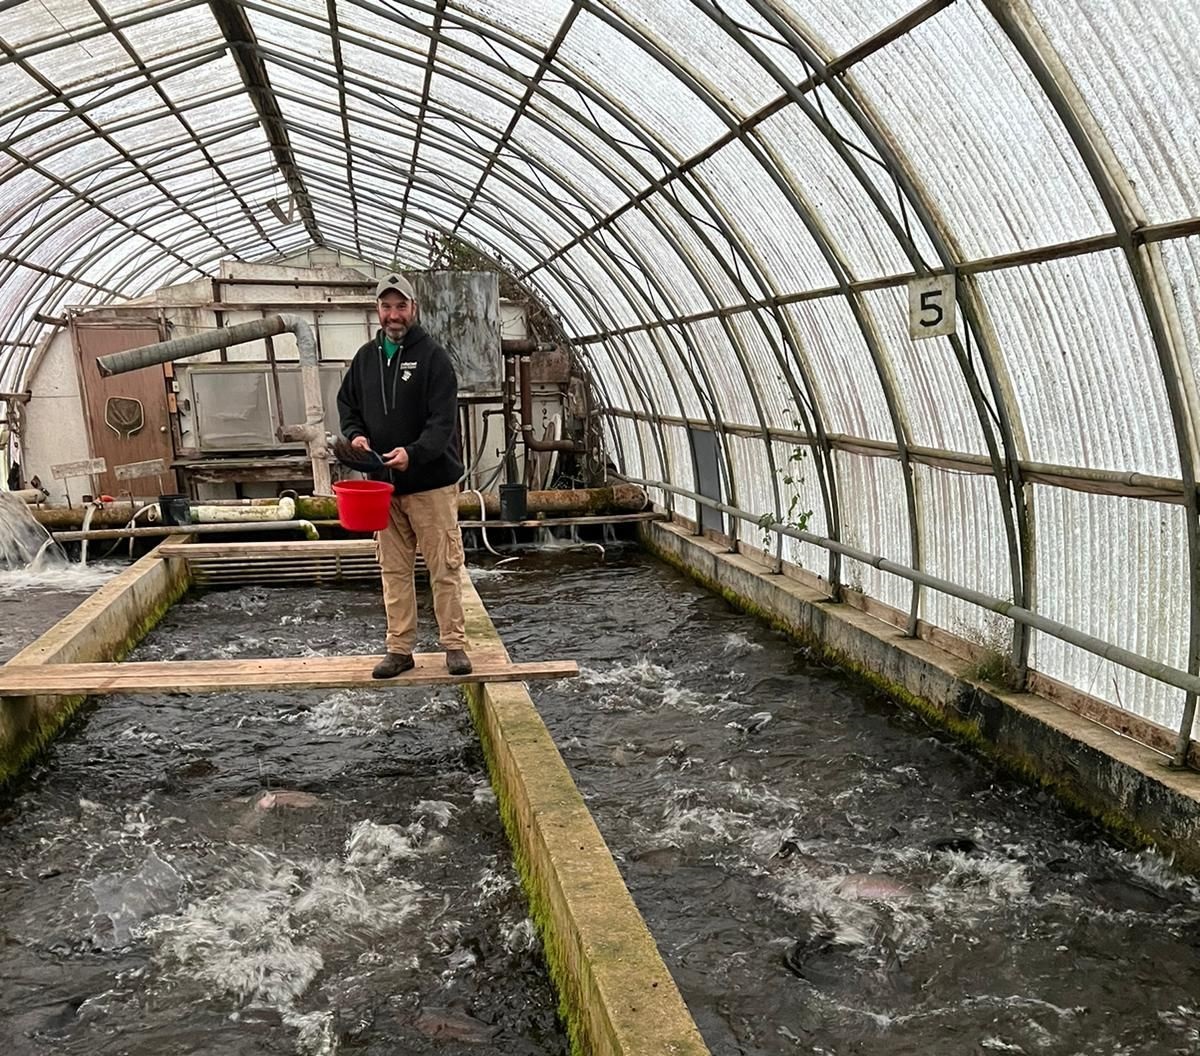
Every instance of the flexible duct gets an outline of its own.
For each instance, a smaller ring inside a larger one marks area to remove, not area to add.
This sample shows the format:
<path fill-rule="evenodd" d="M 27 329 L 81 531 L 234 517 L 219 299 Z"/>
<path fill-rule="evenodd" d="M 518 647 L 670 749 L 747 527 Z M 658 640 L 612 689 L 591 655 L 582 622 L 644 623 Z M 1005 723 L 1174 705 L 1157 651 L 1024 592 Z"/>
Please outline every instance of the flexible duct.
<path fill-rule="evenodd" d="M 288 332 L 292 332 L 297 340 L 306 419 L 303 425 L 289 426 L 283 430 L 283 439 L 304 441 L 312 464 L 314 495 L 332 495 L 330 471 L 325 429 L 324 410 L 315 337 L 308 322 L 293 314 L 270 315 L 259 320 L 195 334 L 97 358 L 96 363 L 102 378 L 118 374 Z"/>

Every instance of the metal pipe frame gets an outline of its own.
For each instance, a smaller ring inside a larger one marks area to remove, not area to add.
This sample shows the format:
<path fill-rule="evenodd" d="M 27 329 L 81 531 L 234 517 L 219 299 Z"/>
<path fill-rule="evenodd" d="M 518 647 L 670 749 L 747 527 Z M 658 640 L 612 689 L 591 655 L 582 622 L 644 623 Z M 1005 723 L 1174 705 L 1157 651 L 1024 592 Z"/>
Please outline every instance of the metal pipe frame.
<path fill-rule="evenodd" d="M 986 8 L 1023 58 L 1069 134 L 1107 210 L 1135 284 L 1153 338 L 1174 429 L 1184 489 L 1189 560 L 1190 624 L 1188 639 L 1188 671 L 1194 674 L 1200 669 L 1200 508 L 1196 488 L 1197 461 L 1200 457 L 1197 434 L 1200 423 L 1200 407 L 1169 281 L 1161 260 L 1153 247 L 1137 244 L 1131 233 L 1145 222 L 1145 212 L 1131 182 L 1126 177 L 1100 127 L 1044 33 L 1026 0 L 984 0 Z M 1184 767 L 1196 711 L 1196 688 L 1187 690 L 1173 764 Z"/>
<path fill-rule="evenodd" d="M 760 431 L 775 478 L 771 436 L 785 432 L 771 429 L 752 379 L 757 376 L 749 359 L 749 348 L 730 320 L 735 313 L 750 309 L 802 415 L 812 413 L 804 429 L 830 472 L 820 483 L 827 510 L 837 514 L 834 444 L 822 425 L 821 402 L 803 351 L 787 317 L 779 311 L 782 305 L 823 295 L 844 296 L 851 305 L 874 283 L 895 284 L 900 278 L 856 282 L 845 268 L 834 272 L 841 282 L 826 293 L 780 294 L 769 271 L 725 209 L 718 203 L 701 175 L 689 176 L 697 166 L 728 144 L 740 140 L 786 195 L 804 222 L 824 230 L 773 153 L 753 135 L 753 126 L 788 105 L 798 105 L 841 153 L 853 177 L 861 183 L 919 274 L 927 268 L 901 223 L 834 131 L 803 100 L 804 93 L 825 86 L 865 135 L 896 182 L 904 208 L 911 209 L 945 266 L 966 274 L 1117 246 L 1124 252 L 1148 319 L 1164 378 L 1181 458 L 1180 494 L 1188 512 L 1188 540 L 1191 570 L 1191 620 L 1189 669 L 1196 670 L 1200 653 L 1200 531 L 1197 527 L 1196 475 L 1198 402 L 1182 346 L 1179 323 L 1161 260 L 1148 243 L 1200 232 L 1200 220 L 1192 219 L 1164 225 L 1149 225 L 1095 123 L 1024 0 L 985 0 L 985 5 L 1024 58 L 1073 138 L 1113 219 L 1116 234 L 973 262 L 956 263 L 961 254 L 909 165 L 880 130 L 880 124 L 847 74 L 853 64 L 946 6 L 949 0 L 932 0 L 838 59 L 823 57 L 810 35 L 775 2 L 750 0 L 750 5 L 816 72 L 802 85 L 784 84 L 785 93 L 746 119 L 732 112 L 713 86 L 671 54 L 664 41 L 607 0 L 577 0 L 550 45 L 535 45 L 485 19 L 480 21 L 447 7 L 446 0 L 409 4 L 406 8 L 430 15 L 431 24 L 418 22 L 371 1 L 345 4 L 347 11 L 357 7 L 402 24 L 429 38 L 429 47 L 422 57 L 428 71 L 422 86 L 412 158 L 415 169 L 422 141 L 434 130 L 425 118 L 435 110 L 431 96 L 432 70 L 441 48 L 451 52 L 450 70 L 455 52 L 524 87 L 512 94 L 489 85 L 491 95 L 512 109 L 505 132 L 490 127 L 486 135 L 494 145 L 468 198 L 458 200 L 459 214 L 448 221 L 429 204 L 423 208 L 444 234 L 466 229 L 492 247 L 494 234 L 508 240 L 506 247 L 493 246 L 494 259 L 504 263 L 506 249 L 518 248 L 522 256 L 554 274 L 559 296 L 570 296 L 579 317 L 597 321 L 605 312 L 578 289 L 588 284 L 592 268 L 619 291 L 635 317 L 658 314 L 659 306 L 646 290 L 653 289 L 663 305 L 671 305 L 651 259 L 621 229 L 613 212 L 596 220 L 589 196 L 564 178 L 559 186 L 571 186 L 573 206 L 592 218 L 592 227 L 556 248 L 550 258 L 509 224 L 497 224 L 493 211 L 516 208 L 516 216 L 526 215 L 530 201 L 550 201 L 548 192 L 515 202 L 483 191 L 484 184 L 514 187 L 515 166 L 501 180 L 502 156 L 515 154 L 512 136 L 523 116 L 535 121 L 597 169 L 603 169 L 605 159 L 570 139 L 573 126 L 599 138 L 630 170 L 606 174 L 628 196 L 618 215 L 636 207 L 651 222 L 713 308 L 702 316 L 717 319 L 749 383 Z M 190 192 L 175 190 L 164 196 L 167 208 L 183 216 L 165 214 L 144 230 L 153 235 L 144 244 L 137 239 L 123 255 L 113 249 L 134 230 L 127 222 L 123 236 L 115 212 L 102 206 L 119 192 L 99 196 L 76 189 L 81 179 L 76 173 L 54 180 L 38 162 L 14 150 L 18 171 L 32 171 L 48 181 L 47 193 L 75 196 L 69 207 L 71 217 L 98 214 L 117 235 L 105 241 L 97 231 L 93 244 L 81 257 L 76 246 L 63 249 L 57 259 L 28 268 L 39 275 L 32 287 L 39 293 L 50 290 L 40 306 L 54 313 L 66 291 L 80 284 L 64 267 L 79 273 L 95 260 L 110 266 L 109 276 L 90 274 L 84 284 L 98 293 L 107 292 L 108 277 L 119 277 L 122 290 L 130 288 L 130 279 L 172 274 L 197 274 L 202 266 L 229 252 L 252 251 L 266 234 L 253 216 L 245 215 L 247 238 L 243 241 L 223 225 L 200 223 Z M 730 129 L 701 154 L 682 161 L 671 154 L 671 145 L 585 75 L 556 60 L 557 50 L 580 10 L 586 10 L 622 33 L 690 88 Z M 1033 591 L 1032 511 L 1025 502 L 1023 482 L 1032 463 L 1020 457 L 1022 448 L 1016 407 L 984 306 L 973 284 L 960 278 L 959 295 L 968 339 L 980 353 L 992 404 L 976 374 L 969 347 L 956 338 L 951 342 L 980 423 L 1001 502 L 1009 545 L 1014 601 L 1028 603 Z M 682 325 L 649 324 L 618 333 L 597 327 L 593 338 L 602 340 L 627 392 L 639 391 L 638 399 L 625 399 L 628 406 L 642 405 L 655 423 L 652 431 L 664 470 L 668 464 L 658 431 L 669 419 L 660 413 L 647 365 L 625 339 L 641 329 L 660 360 L 681 411 L 686 406 L 674 372 L 668 369 L 665 347 L 652 333 L 660 328 L 682 363 L 701 405 L 722 438 L 721 448 L 730 485 L 734 485 L 726 428 L 719 407 L 708 403 L 705 395 L 714 393 L 703 356 L 699 354 L 686 327 L 701 320 L 696 316 L 673 318 Z M 151 84 L 205 157 L 211 157 L 199 134 L 182 116 L 184 107 L 173 107 L 154 78 L 160 70 L 142 64 L 124 39 L 122 29 L 165 13 L 189 9 L 196 4 L 167 5 L 108 20 L 92 0 L 105 25 L 75 33 L 52 35 L 22 48 L 19 56 L 0 57 L 0 66 L 19 61 L 25 69 L 32 55 L 115 31 L 138 67 L 137 91 Z M 316 175 L 331 190 L 328 200 L 303 196 L 313 210 L 319 205 L 330 218 L 328 232 L 344 233 L 363 256 L 363 223 L 356 199 L 349 205 L 336 194 L 343 184 Z M 265 58 L 270 52 L 246 32 L 228 33 L 226 47 L 242 66 L 243 60 L 262 70 L 262 80 L 244 75 L 247 85 L 267 86 Z M 782 78 L 742 28 L 708 0 L 694 0 L 695 6 L 721 27 L 773 76 Z M 487 45 L 498 44 L 537 64 L 534 78 L 518 74 L 502 60 L 462 44 L 460 29 L 473 33 Z M 920 525 L 910 464 L 917 451 L 893 416 L 897 454 L 904 467 L 909 503 L 910 540 Z M 633 138 L 632 150 L 643 150 L 665 169 L 666 176 L 656 176 L 590 113 L 593 104 Z M 213 12 L 223 10 L 248 30 L 247 10 L 260 10 L 311 28 L 322 28 L 302 17 L 252 3 L 237 4 L 214 0 Z M 32 316 L 13 315 L 0 339 L 33 347 L 37 333 Z M 48 98 L 58 98 L 69 111 L 58 120 L 80 119 L 85 128 L 98 128 L 112 146 L 113 125 L 99 126 L 83 115 L 89 107 L 73 106 L 62 92 L 47 82 Z M 121 180 L 164 189 L 138 150 L 123 154 L 132 169 Z M 587 114 L 569 106 L 540 82 L 550 70 L 578 95 Z M 278 161 L 281 139 L 271 131 L 299 134 L 277 109 L 261 118 Z M 396 227 L 395 252 L 405 238 L 410 196 L 416 188 L 442 202 L 427 181 L 413 181 L 406 188 L 402 223 Z M 714 283 L 707 276 L 723 274 L 743 298 L 743 306 L 725 307 Z M 1023 672 L 1028 650 L 1027 624 L 1016 621 L 1013 650 L 1014 667 Z M 708 233 L 715 228 L 765 297 L 759 297 L 744 283 L 742 269 L 730 266 L 725 254 Z M 674 179 L 687 189 L 708 220 L 695 216 L 664 189 Z M 558 212 L 539 204 L 547 218 L 567 231 L 579 231 L 579 217 L 564 206 Z M 358 30 L 343 31 L 336 19 L 335 0 L 327 0 L 332 16 L 326 28 L 337 55 L 343 40 L 350 40 Z M 229 177 L 225 169 L 218 169 L 230 193 L 244 204 L 255 178 Z M 344 152 L 353 169 L 356 159 L 344 104 L 341 113 Z M 679 239 L 659 213 L 663 208 L 677 212 L 688 240 Z M 462 121 L 454 121 L 463 138 L 457 141 L 466 153 L 483 154 Z M 347 99 L 349 79 L 339 58 L 334 64 L 340 103 Z M 534 179 L 521 181 L 527 192 L 542 181 L 538 172 L 555 173 L 554 164 L 535 167 L 525 158 Z M 1196 699 L 1191 694 L 1185 705 L 1185 726 L 1179 737 L 1186 746 Z M 870 342 L 875 329 L 869 315 L 856 319 L 874 357 L 877 351 Z M 574 246 L 587 242 L 583 257 L 567 267 L 558 265 Z M 790 360 L 757 309 L 766 309 L 773 317 Z M 890 366 L 885 359 L 875 364 L 887 397 Z M 0 272 L 0 286 L 27 265 L 23 260 Z M 487 224 L 490 233 L 463 223 L 469 212 Z M 178 173 L 164 170 L 157 157 L 152 166 L 165 179 L 176 180 Z M 477 91 L 484 86 L 471 82 L 469 69 L 455 79 Z M 606 237 L 620 244 L 625 256 L 607 253 Z M 999 421 L 999 438 L 995 437 L 988 415 L 993 406 Z M 549 246 L 554 240 L 531 224 L 528 229 Z M 397 47 L 380 45 L 373 49 L 395 59 Z M 292 166 L 297 156 L 287 141 L 285 160 Z M 29 362 L 32 347 L 21 358 L 20 374 Z M 914 585 L 912 622 L 917 614 L 918 595 Z M 282 236 L 273 245 L 278 252 L 289 240 Z M 632 181 L 641 178 L 651 182 L 640 190 Z M 531 270 L 521 278 L 536 288 Z M 840 259 L 825 232 L 826 248 Z M 190 55 L 184 60 L 193 66 L 204 64 Z M 661 193 L 666 202 L 651 203 L 654 194 Z M 58 140 L 49 153 L 67 149 Z M 0 0 L 0 11 L 12 6 L 10 0 Z M 172 67 L 160 80 L 180 71 Z M 5 364 L 5 379 L 13 371 Z M 417 238 L 404 244 L 420 245 Z M 108 83 L 115 87 L 124 77 Z M 319 105 L 315 98 L 304 105 Z"/>

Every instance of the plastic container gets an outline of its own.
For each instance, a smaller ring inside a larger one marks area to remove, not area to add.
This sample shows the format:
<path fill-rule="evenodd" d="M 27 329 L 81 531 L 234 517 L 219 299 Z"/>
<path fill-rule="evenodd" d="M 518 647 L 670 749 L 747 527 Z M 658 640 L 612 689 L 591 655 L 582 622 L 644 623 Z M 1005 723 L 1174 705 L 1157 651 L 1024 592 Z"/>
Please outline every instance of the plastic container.
<path fill-rule="evenodd" d="M 521 521 L 526 519 L 527 513 L 527 485 L 523 483 L 510 483 L 499 485 L 499 499 L 500 519 L 504 521 Z"/>
<path fill-rule="evenodd" d="M 350 531 L 366 532 L 383 530 L 387 527 L 393 490 L 392 483 L 366 480 L 350 480 L 337 482 L 332 485 L 336 500 L 339 521 L 342 527 Z"/>
<path fill-rule="evenodd" d="M 159 496 L 158 501 L 161 524 L 169 526 L 180 526 L 192 524 L 190 500 L 185 494 L 167 494 Z"/>

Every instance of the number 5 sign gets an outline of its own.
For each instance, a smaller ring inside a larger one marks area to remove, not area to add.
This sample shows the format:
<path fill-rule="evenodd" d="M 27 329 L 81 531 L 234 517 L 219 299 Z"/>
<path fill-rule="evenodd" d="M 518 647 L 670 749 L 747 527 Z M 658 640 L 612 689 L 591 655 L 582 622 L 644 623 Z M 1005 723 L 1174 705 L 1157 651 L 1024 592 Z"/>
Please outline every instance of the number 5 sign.
<path fill-rule="evenodd" d="M 954 334 L 956 327 L 955 277 L 952 273 L 917 278 L 907 282 L 910 338 L 915 340 Z"/>

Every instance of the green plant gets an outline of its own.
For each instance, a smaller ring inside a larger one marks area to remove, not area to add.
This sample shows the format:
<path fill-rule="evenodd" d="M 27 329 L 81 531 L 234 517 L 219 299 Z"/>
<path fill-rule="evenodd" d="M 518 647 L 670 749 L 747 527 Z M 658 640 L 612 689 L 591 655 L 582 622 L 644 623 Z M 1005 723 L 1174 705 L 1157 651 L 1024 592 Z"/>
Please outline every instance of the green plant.
<path fill-rule="evenodd" d="M 773 550 L 773 533 L 771 529 L 775 526 L 783 526 L 796 531 L 806 531 L 813 512 L 810 508 L 802 511 L 800 489 L 804 482 L 804 477 L 800 470 L 800 465 L 808 455 L 806 449 L 801 446 L 795 446 L 790 453 L 781 480 L 786 489 L 783 497 L 789 501 L 782 518 L 769 511 L 761 515 L 756 522 L 762 531 L 763 550 L 768 553 Z M 801 424 L 795 421 L 794 425 L 799 428 Z"/>

